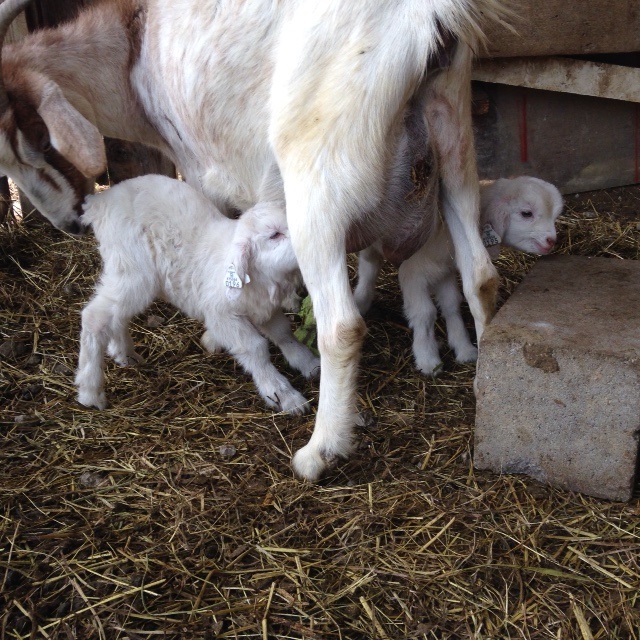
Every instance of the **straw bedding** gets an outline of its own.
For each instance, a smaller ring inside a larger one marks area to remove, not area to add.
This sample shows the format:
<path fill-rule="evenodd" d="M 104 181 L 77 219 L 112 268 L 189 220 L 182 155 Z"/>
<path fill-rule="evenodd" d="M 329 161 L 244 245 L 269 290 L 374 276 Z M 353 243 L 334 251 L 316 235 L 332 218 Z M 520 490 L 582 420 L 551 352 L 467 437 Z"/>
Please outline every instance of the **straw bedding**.
<path fill-rule="evenodd" d="M 308 439 L 314 418 L 274 415 L 263 406 L 250 381 L 228 355 L 205 355 L 198 343 L 202 327 L 159 303 L 133 322 L 133 336 L 147 362 L 138 368 L 107 367 L 107 389 L 112 405 L 102 413 L 76 404 L 72 377 L 78 352 L 79 312 L 91 293 L 99 262 L 92 238 L 72 239 L 44 224 L 30 225 L 8 220 L 0 228 L 0 638 L 121 639 L 171 638 L 386 639 L 415 638 L 640 638 L 640 492 L 629 504 L 616 504 L 550 488 L 525 477 L 474 471 L 472 466 L 473 366 L 456 365 L 446 350 L 444 372 L 436 380 L 419 375 L 411 364 L 411 337 L 403 319 L 395 272 L 386 268 L 370 317 L 361 368 L 360 408 L 369 417 L 358 431 L 358 451 L 315 487 L 292 477 L 290 455 Z M 640 188 L 634 187 L 569 197 L 559 225 L 560 252 L 628 259 L 640 259 Z M 506 253 L 499 259 L 503 301 L 535 261 L 535 257 Z M 316 403 L 317 385 L 294 375 L 274 353 L 277 365 Z"/>

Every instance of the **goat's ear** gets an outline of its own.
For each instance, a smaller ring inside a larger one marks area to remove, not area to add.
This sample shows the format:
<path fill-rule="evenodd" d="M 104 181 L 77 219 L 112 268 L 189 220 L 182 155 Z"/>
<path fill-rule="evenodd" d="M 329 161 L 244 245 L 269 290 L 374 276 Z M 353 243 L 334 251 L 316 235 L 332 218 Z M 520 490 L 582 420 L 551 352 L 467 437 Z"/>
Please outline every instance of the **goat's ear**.
<path fill-rule="evenodd" d="M 96 177 L 106 169 L 106 156 L 103 139 L 98 129 L 78 112 L 67 100 L 56 83 L 48 82 L 43 89 L 41 102 L 38 108 L 38 112 L 47 126 L 52 144 L 57 151 L 70 162 L 84 175 L 89 178 Z"/>
<path fill-rule="evenodd" d="M 227 257 L 228 264 L 225 274 L 225 284 L 227 296 L 231 301 L 238 298 L 243 287 L 250 282 L 250 277 L 248 272 L 251 255 L 251 243 L 249 238 L 236 238 Z"/>

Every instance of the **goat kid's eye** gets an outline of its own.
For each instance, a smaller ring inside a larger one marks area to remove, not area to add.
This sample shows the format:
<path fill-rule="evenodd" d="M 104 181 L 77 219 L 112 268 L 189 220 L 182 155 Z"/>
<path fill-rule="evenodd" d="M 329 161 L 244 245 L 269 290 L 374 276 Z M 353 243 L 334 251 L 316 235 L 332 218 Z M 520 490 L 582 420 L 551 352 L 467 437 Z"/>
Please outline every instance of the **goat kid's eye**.
<path fill-rule="evenodd" d="M 521 216 L 524 218 L 532 218 L 533 216 L 533 212 L 530 210 L 525 210 L 521 211 Z"/>
<path fill-rule="evenodd" d="M 285 235 L 278 231 L 276 231 L 272 233 L 270 237 L 270 240 L 276 240 L 281 238 Z"/>

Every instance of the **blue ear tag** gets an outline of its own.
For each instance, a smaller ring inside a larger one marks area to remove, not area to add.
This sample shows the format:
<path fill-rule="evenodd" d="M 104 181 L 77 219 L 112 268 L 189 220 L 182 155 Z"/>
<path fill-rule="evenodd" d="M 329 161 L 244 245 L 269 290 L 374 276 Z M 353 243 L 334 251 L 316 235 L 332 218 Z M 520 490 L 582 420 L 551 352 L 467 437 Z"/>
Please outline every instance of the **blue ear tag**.
<path fill-rule="evenodd" d="M 232 263 L 227 269 L 225 275 L 225 287 L 239 289 L 243 287 L 243 282 L 240 278 L 235 267 Z M 251 281 L 247 273 L 244 279 L 244 284 L 247 284 Z"/>
<path fill-rule="evenodd" d="M 497 245 L 501 243 L 501 237 L 496 233 L 491 224 L 488 223 L 483 226 L 482 231 L 482 240 L 485 247 L 489 247 Z"/>

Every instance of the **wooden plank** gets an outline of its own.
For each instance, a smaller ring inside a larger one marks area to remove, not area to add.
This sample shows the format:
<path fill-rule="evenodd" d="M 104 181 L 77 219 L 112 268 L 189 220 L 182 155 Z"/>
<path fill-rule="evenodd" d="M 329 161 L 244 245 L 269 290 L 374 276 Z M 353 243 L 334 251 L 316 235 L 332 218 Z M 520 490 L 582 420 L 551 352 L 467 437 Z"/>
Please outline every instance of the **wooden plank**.
<path fill-rule="evenodd" d="M 542 57 L 538 58 L 511 58 L 479 61 L 474 69 L 473 78 L 477 80 L 552 91 L 567 92 L 581 95 L 640 102 L 640 69 L 567 58 Z"/>
<path fill-rule="evenodd" d="M 635 0 L 521 0 L 514 4 L 518 19 L 514 24 L 519 34 L 510 33 L 505 27 L 495 24 L 487 24 L 488 47 L 486 52 L 481 53 L 481 57 L 509 57 L 612 53 L 640 51 L 640 3 Z"/>
<path fill-rule="evenodd" d="M 564 194 L 640 183 L 640 105 L 628 102 L 485 83 L 474 83 L 476 97 L 482 96 L 476 103 L 474 122 L 479 175 L 484 179 L 522 175 L 533 175 L 554 183 Z"/>

